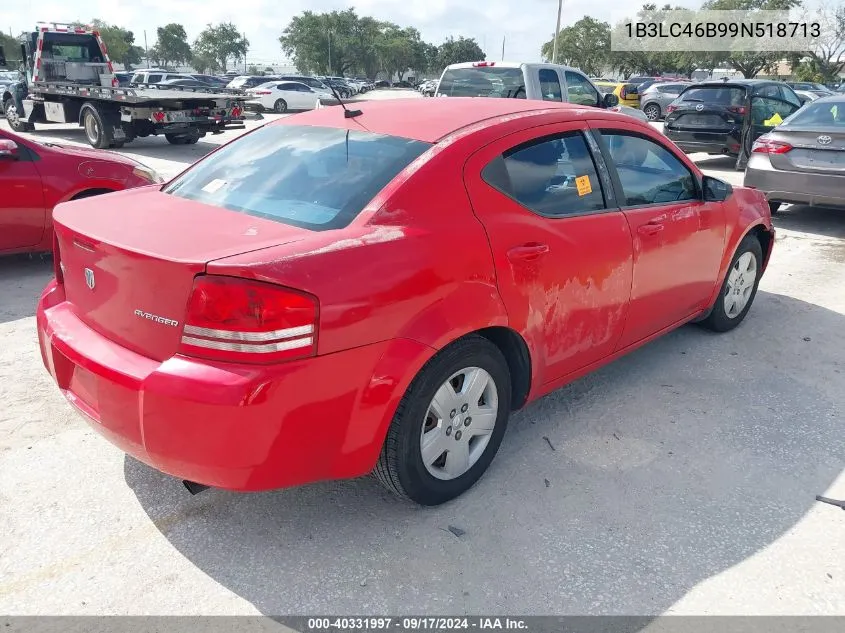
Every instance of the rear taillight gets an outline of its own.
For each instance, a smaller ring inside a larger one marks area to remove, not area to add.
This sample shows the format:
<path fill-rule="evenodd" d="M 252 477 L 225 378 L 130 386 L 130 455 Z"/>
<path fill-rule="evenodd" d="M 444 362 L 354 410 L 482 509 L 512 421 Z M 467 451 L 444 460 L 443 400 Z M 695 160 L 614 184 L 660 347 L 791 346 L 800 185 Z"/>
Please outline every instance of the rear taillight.
<path fill-rule="evenodd" d="M 473 67 L 491 67 L 495 66 L 495 62 L 482 61 L 480 62 L 476 62 L 472 63 Z"/>
<path fill-rule="evenodd" d="M 677 108 L 678 106 L 669 104 L 671 105 L 667 105 L 666 112 L 668 114 L 673 112 L 678 109 Z"/>
<path fill-rule="evenodd" d="M 54 230 L 53 237 L 53 243 L 52 247 L 53 263 L 55 277 L 58 284 L 63 284 L 63 267 L 61 261 L 61 256 L 58 236 Z"/>
<path fill-rule="evenodd" d="M 620 91 L 620 98 L 622 99 L 626 99 L 628 94 L 628 87 L 623 85 Z"/>
<path fill-rule="evenodd" d="M 252 91 L 252 94 L 261 95 L 269 95 L 273 93 L 271 91 L 263 90 L 255 90 L 257 91 Z"/>
<path fill-rule="evenodd" d="M 764 137 L 759 137 L 752 146 L 752 153 L 780 154 L 784 154 L 793 149 L 793 146 L 787 143 L 772 140 Z"/>
<path fill-rule="evenodd" d="M 727 110 L 734 113 L 742 115 L 745 115 L 747 111 L 745 107 L 743 106 L 728 106 Z"/>
<path fill-rule="evenodd" d="M 180 348 L 180 352 L 186 355 L 230 362 L 255 363 L 268 363 L 312 356 L 316 353 L 318 302 L 314 296 L 268 283 L 226 276 L 198 276 L 195 280 L 188 306 Z"/>

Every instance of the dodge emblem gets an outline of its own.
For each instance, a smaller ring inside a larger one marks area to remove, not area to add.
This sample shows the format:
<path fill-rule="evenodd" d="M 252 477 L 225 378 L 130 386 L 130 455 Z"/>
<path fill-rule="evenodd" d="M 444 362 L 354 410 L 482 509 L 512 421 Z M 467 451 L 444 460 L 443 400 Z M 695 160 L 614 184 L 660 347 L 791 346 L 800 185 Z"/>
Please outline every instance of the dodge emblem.
<path fill-rule="evenodd" d="M 817 137 L 817 142 L 820 144 L 825 145 L 829 145 L 832 141 L 832 137 L 828 135 L 821 135 Z"/>
<path fill-rule="evenodd" d="M 95 278 L 94 271 L 89 268 L 85 268 L 84 271 L 86 283 L 87 287 L 92 291 L 95 287 Z"/>

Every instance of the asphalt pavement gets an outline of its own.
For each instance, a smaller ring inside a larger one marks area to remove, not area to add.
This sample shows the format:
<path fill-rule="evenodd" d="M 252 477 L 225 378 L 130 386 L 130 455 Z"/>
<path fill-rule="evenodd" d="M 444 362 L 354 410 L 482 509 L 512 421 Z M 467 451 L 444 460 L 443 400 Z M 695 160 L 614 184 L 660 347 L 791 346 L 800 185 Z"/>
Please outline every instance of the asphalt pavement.
<path fill-rule="evenodd" d="M 249 495 L 211 490 L 192 498 L 179 483 L 127 457 L 89 429 L 59 394 L 40 363 L 33 316 L 37 295 L 51 276 L 51 261 L 26 257 L 0 259 L 0 475 L 0 614 L 316 614 L 320 613 L 447 614 L 845 614 L 845 511 L 815 501 L 816 494 L 845 499 L 845 336 L 845 212 L 789 206 L 775 221 L 779 238 L 752 311 L 740 328 L 720 336 L 689 325 L 515 413 L 497 458 L 479 484 L 461 498 L 437 508 L 419 508 L 392 497 L 370 478 Z M 235 133 L 227 133 L 192 146 L 170 146 L 161 138 L 140 139 L 122 149 L 170 177 Z M 696 156 L 707 173 L 740 184 L 731 159 Z M 80 129 L 67 126 L 33 134 L 38 139 L 84 144 Z"/>

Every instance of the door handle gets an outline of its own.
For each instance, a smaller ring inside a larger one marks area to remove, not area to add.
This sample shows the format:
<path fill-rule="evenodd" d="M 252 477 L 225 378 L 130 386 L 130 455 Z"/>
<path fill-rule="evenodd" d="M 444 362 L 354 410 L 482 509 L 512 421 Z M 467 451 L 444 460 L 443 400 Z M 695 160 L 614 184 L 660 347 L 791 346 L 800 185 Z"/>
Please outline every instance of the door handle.
<path fill-rule="evenodd" d="M 537 259 L 550 251 L 549 246 L 545 244 L 537 243 L 528 243 L 511 248 L 507 252 L 508 259 L 513 262 L 518 261 L 532 261 Z"/>
<path fill-rule="evenodd" d="M 664 230 L 664 225 L 655 223 L 648 223 L 643 225 L 638 228 L 638 233 L 645 235 L 655 235 L 660 232 Z"/>

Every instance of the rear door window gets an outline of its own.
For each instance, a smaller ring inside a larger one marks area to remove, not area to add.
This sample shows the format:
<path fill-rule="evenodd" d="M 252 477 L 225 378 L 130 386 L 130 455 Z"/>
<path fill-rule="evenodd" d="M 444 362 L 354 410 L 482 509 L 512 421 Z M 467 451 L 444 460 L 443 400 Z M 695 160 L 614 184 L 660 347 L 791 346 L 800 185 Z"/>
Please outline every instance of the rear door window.
<path fill-rule="evenodd" d="M 569 132 L 564 134 L 546 137 L 521 144 L 509 150 L 489 163 L 482 172 L 483 180 L 501 192 L 535 213 L 548 217 L 563 217 L 597 211 L 605 209 L 605 201 L 596 168 L 581 132 Z"/>
<path fill-rule="evenodd" d="M 310 126 L 266 125 L 253 132 L 240 137 L 203 160 L 163 189 L 165 193 L 242 213 L 314 230 L 341 228 L 349 224 L 375 195 L 416 158 L 429 148 L 429 144 L 414 140 L 353 130 Z"/>
<path fill-rule="evenodd" d="M 150 74 L 147 79 L 147 83 L 157 83 L 161 82 L 162 78 L 162 74 Z"/>
<path fill-rule="evenodd" d="M 526 98 L 523 72 L 521 68 L 512 68 L 492 66 L 482 66 L 484 67 L 450 68 L 445 71 L 440 81 L 437 94 L 449 97 L 487 97 Z"/>

